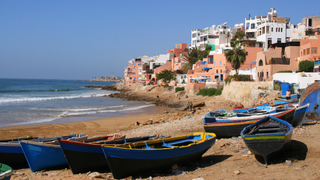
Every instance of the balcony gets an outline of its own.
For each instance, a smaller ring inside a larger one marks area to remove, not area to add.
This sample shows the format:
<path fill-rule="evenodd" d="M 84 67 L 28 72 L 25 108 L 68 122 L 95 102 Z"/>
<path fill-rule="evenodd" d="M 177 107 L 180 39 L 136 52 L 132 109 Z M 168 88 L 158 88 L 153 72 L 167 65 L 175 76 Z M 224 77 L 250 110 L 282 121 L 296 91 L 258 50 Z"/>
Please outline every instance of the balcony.
<path fill-rule="evenodd" d="M 273 58 L 270 60 L 269 61 L 268 65 L 278 65 L 276 64 L 280 65 L 278 64 L 286 65 L 290 65 L 290 58 Z"/>

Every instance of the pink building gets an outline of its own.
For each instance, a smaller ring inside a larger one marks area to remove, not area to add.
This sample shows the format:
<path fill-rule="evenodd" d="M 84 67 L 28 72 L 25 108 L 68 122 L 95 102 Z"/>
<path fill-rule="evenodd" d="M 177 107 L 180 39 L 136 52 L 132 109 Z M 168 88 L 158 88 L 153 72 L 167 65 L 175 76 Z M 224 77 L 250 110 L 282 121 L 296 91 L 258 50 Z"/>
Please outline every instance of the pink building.
<path fill-rule="evenodd" d="M 126 68 L 126 76 L 125 78 L 126 86 L 130 86 L 135 84 L 138 83 L 139 73 L 139 68 L 142 64 L 141 59 L 139 58 L 134 59 L 136 60 L 129 61 L 128 66 Z"/>
<path fill-rule="evenodd" d="M 317 32 L 317 35 L 315 36 L 307 37 L 306 39 L 302 39 L 300 42 L 300 61 L 307 60 L 313 61 L 318 60 L 320 60 L 320 52 L 319 54 L 320 46 L 320 34 L 319 36 Z"/>
<path fill-rule="evenodd" d="M 300 43 L 298 42 L 290 42 L 288 43 L 278 43 L 271 45 L 271 46 L 268 51 L 258 52 L 257 55 L 257 60 L 256 64 L 257 70 L 257 75 L 258 81 L 268 81 L 272 80 L 272 75 L 280 71 L 289 70 L 297 70 L 299 69 L 298 64 L 298 60 L 297 60 L 299 56 Z"/>

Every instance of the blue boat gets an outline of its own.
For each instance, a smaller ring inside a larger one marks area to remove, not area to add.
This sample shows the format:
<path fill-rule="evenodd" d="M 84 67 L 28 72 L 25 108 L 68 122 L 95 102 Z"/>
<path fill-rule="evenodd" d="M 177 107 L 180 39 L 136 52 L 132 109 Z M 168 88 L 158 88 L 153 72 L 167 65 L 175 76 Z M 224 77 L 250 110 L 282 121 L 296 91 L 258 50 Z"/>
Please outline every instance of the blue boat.
<path fill-rule="evenodd" d="M 1 163 L 0 164 L 0 179 L 3 180 L 10 180 L 11 176 L 13 172 L 13 169 L 9 166 L 5 164 Z"/>
<path fill-rule="evenodd" d="M 11 139 L 4 140 L 0 140 L 0 162 L 10 166 L 11 167 L 19 168 L 28 166 L 27 162 L 25 158 L 19 142 L 22 140 L 35 140 L 39 139 L 37 137 L 27 136 L 26 137 Z"/>
<path fill-rule="evenodd" d="M 201 158 L 204 153 L 210 148 L 212 147 L 216 139 L 216 135 L 212 133 L 197 132 L 192 134 L 144 142 L 128 144 L 128 145 L 111 146 L 103 145 L 101 146 L 110 168 L 113 174 L 114 178 L 118 179 L 123 178 L 141 173 L 150 171 L 155 170 L 160 170 L 164 169 L 169 168 L 176 164 L 180 165 L 194 161 Z"/>
<path fill-rule="evenodd" d="M 217 118 L 215 122 L 209 121 L 211 122 L 206 122 L 204 118 L 204 125 L 203 125 L 206 132 L 211 132 L 216 134 L 217 138 L 227 138 L 240 136 L 241 131 L 247 126 L 252 124 L 258 121 L 263 118 L 270 116 L 270 115 L 279 118 L 288 122 L 292 123 L 292 122 L 294 115 L 295 109 L 288 109 L 281 112 L 273 113 L 274 114 L 255 115 L 244 117 L 235 117 L 223 118 L 219 119 Z"/>
<path fill-rule="evenodd" d="M 88 139 L 81 142 L 78 142 L 66 140 L 60 140 L 58 141 L 62 149 L 69 166 L 73 173 L 74 174 L 80 173 L 84 173 L 90 171 L 106 172 L 109 171 L 108 164 L 103 153 L 101 146 L 103 144 L 107 144 L 113 146 L 116 144 L 122 144 L 143 141 L 151 140 L 168 137 L 163 135 L 153 135 L 151 136 L 146 136 L 130 138 L 121 138 L 111 139 L 100 141 L 105 138 L 100 138 Z"/>
<path fill-rule="evenodd" d="M 47 169 L 60 166 L 67 166 L 67 162 L 61 149 L 58 143 L 58 139 L 54 138 L 49 141 L 45 140 L 41 141 L 43 139 L 39 139 L 39 142 L 31 141 L 21 141 L 20 144 L 22 150 L 31 171 L 35 171 L 45 169 Z M 88 136 L 84 134 L 72 134 L 74 135 L 64 136 L 60 136 L 57 138 L 65 139 L 69 139 L 75 141 L 79 141 L 87 139 Z"/>
<path fill-rule="evenodd" d="M 241 106 L 235 107 L 233 109 L 234 112 L 239 113 L 244 112 L 248 112 L 253 110 L 259 107 L 266 106 L 270 105 L 269 104 L 269 102 L 264 103 L 259 105 L 249 107 L 245 107 Z"/>
<path fill-rule="evenodd" d="M 293 129 L 292 125 L 287 122 L 272 116 L 268 116 L 246 127 L 241 131 L 241 135 L 249 150 L 254 154 L 263 157 L 266 165 L 268 164 L 268 158 L 278 153 L 286 150 L 290 146 Z"/>

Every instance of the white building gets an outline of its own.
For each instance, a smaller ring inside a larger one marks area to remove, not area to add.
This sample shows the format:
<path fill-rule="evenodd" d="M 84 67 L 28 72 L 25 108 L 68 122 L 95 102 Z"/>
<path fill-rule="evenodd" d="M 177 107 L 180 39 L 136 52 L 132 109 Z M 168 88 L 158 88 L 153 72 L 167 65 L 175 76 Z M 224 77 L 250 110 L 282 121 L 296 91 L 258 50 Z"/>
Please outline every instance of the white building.
<path fill-rule="evenodd" d="M 295 27 L 290 24 L 290 20 L 289 18 L 281 17 L 277 17 L 276 11 L 275 8 L 270 8 L 270 10 L 267 15 L 268 16 L 259 16 L 261 17 L 255 16 L 254 20 L 251 17 L 247 19 L 248 18 L 245 19 L 246 27 L 246 31 L 247 39 L 251 40 L 255 39 L 258 42 L 263 42 L 264 44 L 264 50 L 267 51 L 271 44 L 278 43 L 284 43 L 292 40 L 292 28 Z"/>
<path fill-rule="evenodd" d="M 229 44 L 231 39 L 235 34 L 237 30 L 236 28 L 229 28 L 227 27 L 226 22 L 218 26 L 214 25 L 211 27 L 207 27 L 203 29 L 199 29 L 193 30 L 191 32 L 191 42 L 190 47 L 193 48 L 197 47 L 198 48 L 202 49 L 209 45 L 212 47 L 212 50 L 219 49 L 221 45 L 226 46 L 224 45 Z M 226 36 L 230 35 L 228 38 Z"/>
<path fill-rule="evenodd" d="M 307 72 L 303 73 L 277 73 L 273 75 L 273 80 L 276 80 L 292 84 L 298 84 L 299 88 L 300 89 L 304 89 L 308 86 L 315 82 L 315 81 L 320 80 L 320 74 L 317 72 Z"/>

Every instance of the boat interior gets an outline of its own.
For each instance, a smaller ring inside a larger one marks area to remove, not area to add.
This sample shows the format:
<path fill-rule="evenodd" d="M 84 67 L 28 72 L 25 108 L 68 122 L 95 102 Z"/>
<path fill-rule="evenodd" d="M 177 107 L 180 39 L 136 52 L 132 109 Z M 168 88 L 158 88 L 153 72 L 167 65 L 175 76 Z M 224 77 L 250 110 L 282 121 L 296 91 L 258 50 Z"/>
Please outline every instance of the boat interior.
<path fill-rule="evenodd" d="M 285 134 L 291 129 L 286 125 L 284 124 L 269 117 L 270 118 L 267 118 L 263 121 L 260 122 L 254 126 L 251 126 L 253 127 L 247 129 L 247 131 L 242 134 L 247 135 L 255 135 L 272 134 Z"/>

